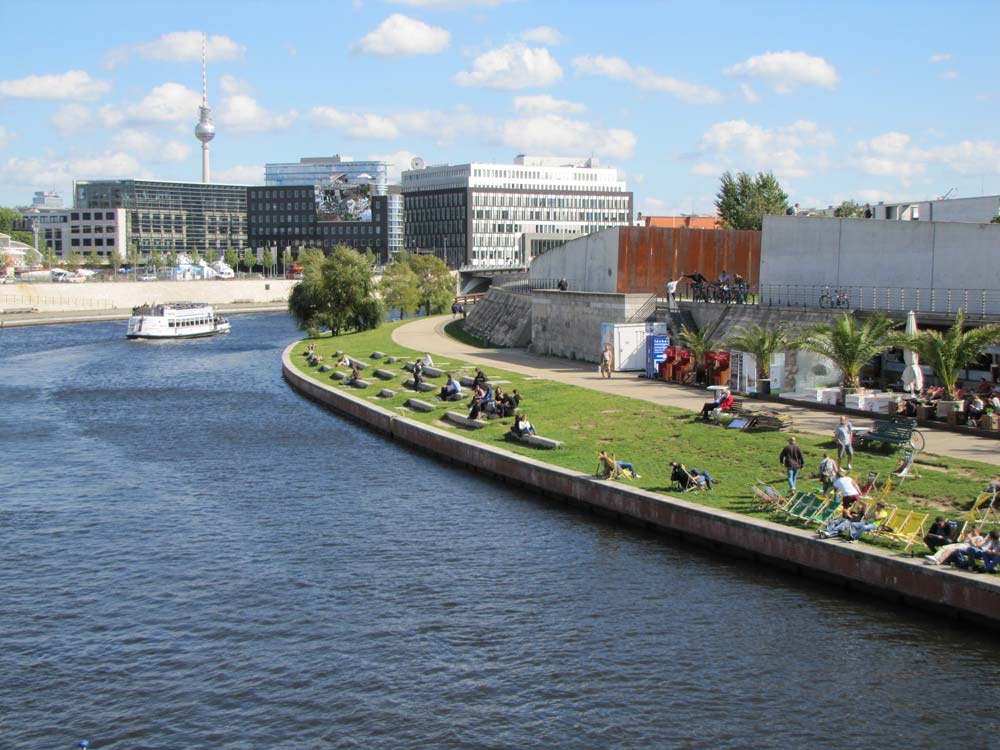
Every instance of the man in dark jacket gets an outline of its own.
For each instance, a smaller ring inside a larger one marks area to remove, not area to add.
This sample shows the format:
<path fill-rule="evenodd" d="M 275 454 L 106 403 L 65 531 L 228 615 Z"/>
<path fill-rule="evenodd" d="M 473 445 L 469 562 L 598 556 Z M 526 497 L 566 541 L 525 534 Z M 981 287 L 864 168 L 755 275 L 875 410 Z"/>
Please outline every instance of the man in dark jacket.
<path fill-rule="evenodd" d="M 796 482 L 797 474 L 804 464 L 804 457 L 802 452 L 796 441 L 796 437 L 791 437 L 788 444 L 785 446 L 779 455 L 779 461 L 787 469 L 787 478 L 789 485 L 790 491 L 794 493 L 796 489 Z"/>

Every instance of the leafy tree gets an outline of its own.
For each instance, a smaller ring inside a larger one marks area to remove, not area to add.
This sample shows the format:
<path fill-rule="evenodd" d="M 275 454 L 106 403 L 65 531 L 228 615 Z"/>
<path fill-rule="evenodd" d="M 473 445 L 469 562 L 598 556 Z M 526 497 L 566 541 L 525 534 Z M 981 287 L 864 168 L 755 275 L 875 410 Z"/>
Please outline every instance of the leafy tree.
<path fill-rule="evenodd" d="M 959 309 L 954 324 L 944 333 L 933 330 L 919 330 L 913 335 L 901 333 L 891 337 L 892 345 L 912 350 L 918 354 L 922 363 L 932 368 L 944 387 L 946 400 L 954 400 L 958 375 L 960 370 L 976 362 L 983 350 L 1000 342 L 1000 326 L 991 324 L 963 331 L 965 313 L 964 309 Z"/>
<path fill-rule="evenodd" d="M 298 254 L 298 263 L 305 268 L 312 266 L 321 266 L 325 261 L 327 257 L 321 248 L 301 248 Z"/>
<path fill-rule="evenodd" d="M 410 255 L 409 266 L 418 279 L 419 303 L 427 315 L 443 312 L 450 307 L 454 299 L 456 283 L 444 261 L 433 255 Z"/>
<path fill-rule="evenodd" d="M 86 255 L 86 264 L 91 268 L 95 268 L 101 265 L 101 259 L 96 249 L 91 249 Z"/>
<path fill-rule="evenodd" d="M 172 249 L 167 256 L 167 261 L 171 268 L 175 268 L 177 267 L 179 259 L 177 250 Z"/>
<path fill-rule="evenodd" d="M 275 262 L 275 260 L 270 248 L 265 248 L 262 258 L 262 263 L 265 269 L 267 269 L 268 273 L 273 274 Z"/>
<path fill-rule="evenodd" d="M 47 245 L 46 244 L 44 252 L 42 255 L 42 261 L 46 267 L 51 268 L 56 265 L 56 255 L 51 246 Z"/>
<path fill-rule="evenodd" d="M 389 308 L 398 308 L 400 312 L 400 317 L 404 318 L 407 313 L 412 314 L 418 310 L 421 301 L 418 277 L 409 264 L 410 256 L 405 253 L 400 253 L 394 261 L 385 267 L 379 288 L 385 305 Z"/>
<path fill-rule="evenodd" d="M 992 224 L 1000 224 L 1000 215 L 999 215 L 992 218 L 991 221 Z"/>
<path fill-rule="evenodd" d="M 844 200 L 834 211 L 834 216 L 838 218 L 863 218 L 864 214 L 864 206 L 852 200 Z"/>
<path fill-rule="evenodd" d="M 370 254 L 361 255 L 348 246 L 339 245 L 321 262 L 311 261 L 304 265 L 303 281 L 294 287 L 289 298 L 289 310 L 301 330 L 324 325 L 328 326 L 335 335 L 346 329 L 366 330 L 377 327 L 385 317 L 382 305 L 376 296 L 373 273 L 374 257 Z"/>
<path fill-rule="evenodd" d="M 6 234 L 10 234 L 14 223 L 23 221 L 24 217 L 20 212 L 12 208 L 0 207 L 0 231 Z"/>
<path fill-rule="evenodd" d="M 64 264 L 72 270 L 79 268 L 84 263 L 84 258 L 78 252 L 74 251 L 71 255 L 64 259 Z"/>
<path fill-rule="evenodd" d="M 246 248 L 243 259 L 243 263 L 248 273 L 251 273 L 257 262 L 255 251 L 251 248 Z"/>
<path fill-rule="evenodd" d="M 292 254 L 290 249 L 286 247 L 282 254 L 282 270 L 283 274 L 287 272 L 287 268 L 293 261 Z"/>
<path fill-rule="evenodd" d="M 231 247 L 228 247 L 224 253 L 223 259 L 226 265 L 235 270 L 238 270 L 239 259 L 235 250 Z"/>
<path fill-rule="evenodd" d="M 200 252 L 195 248 L 190 255 L 192 265 L 195 266 L 199 265 L 199 264 L 202 259 Z"/>
<path fill-rule="evenodd" d="M 695 364 L 696 379 L 700 381 L 705 367 L 705 355 L 715 347 L 715 341 L 706 327 L 696 330 L 690 328 L 682 323 L 679 333 L 682 345 L 690 350 L 692 360 Z"/>
<path fill-rule="evenodd" d="M 770 362 L 774 354 L 791 349 L 795 346 L 790 333 L 790 326 L 786 323 L 781 323 L 771 326 L 765 326 L 758 323 L 754 323 L 742 327 L 725 342 L 725 348 L 752 354 L 756 361 L 758 379 L 768 379 L 770 375 Z"/>
<path fill-rule="evenodd" d="M 740 229 L 761 230 L 763 215 L 774 214 L 784 214 L 788 207 L 788 197 L 772 173 L 759 173 L 754 177 L 745 172 L 740 172 L 735 177 L 728 171 L 721 176 L 721 184 L 715 204 L 725 229 Z"/>
<path fill-rule="evenodd" d="M 108 257 L 108 260 L 111 266 L 114 275 L 113 278 L 117 278 L 118 274 L 118 270 L 121 264 L 121 258 L 117 248 L 112 248 Z"/>
<path fill-rule="evenodd" d="M 129 249 L 128 258 L 127 260 L 129 265 L 134 269 L 140 265 L 142 260 L 142 255 L 137 244 L 136 243 L 132 243 Z"/>
<path fill-rule="evenodd" d="M 829 324 L 817 324 L 808 329 L 797 343 L 799 348 L 826 356 L 843 372 L 843 388 L 858 388 L 860 384 L 860 371 L 873 358 L 893 346 L 889 337 L 896 325 L 883 315 L 876 315 L 860 321 L 850 314 L 844 313 Z"/>
<path fill-rule="evenodd" d="M 150 255 L 149 262 L 154 269 L 158 269 L 163 266 L 163 255 L 161 251 L 157 249 L 153 251 Z"/>

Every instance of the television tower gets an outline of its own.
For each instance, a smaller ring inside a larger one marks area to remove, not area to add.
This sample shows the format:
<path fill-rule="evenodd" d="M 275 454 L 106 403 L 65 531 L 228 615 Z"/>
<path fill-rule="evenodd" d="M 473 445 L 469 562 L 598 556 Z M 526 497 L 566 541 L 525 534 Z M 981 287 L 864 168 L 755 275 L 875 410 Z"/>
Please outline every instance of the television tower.
<path fill-rule="evenodd" d="M 207 103 L 206 49 L 206 37 L 203 31 L 202 38 L 202 68 L 203 90 L 202 104 L 199 108 L 199 121 L 194 131 L 195 136 L 202 143 L 202 183 L 210 183 L 209 150 L 209 143 L 215 136 L 216 130 L 211 118 L 211 111 Z"/>

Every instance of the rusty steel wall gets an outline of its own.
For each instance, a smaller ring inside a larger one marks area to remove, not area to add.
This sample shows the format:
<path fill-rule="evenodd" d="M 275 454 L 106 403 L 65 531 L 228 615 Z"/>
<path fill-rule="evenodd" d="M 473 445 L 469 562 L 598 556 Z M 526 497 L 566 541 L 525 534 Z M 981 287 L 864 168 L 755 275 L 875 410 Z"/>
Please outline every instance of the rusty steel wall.
<path fill-rule="evenodd" d="M 684 274 L 699 271 L 710 280 L 715 280 L 724 269 L 732 276 L 738 273 L 751 285 L 759 284 L 761 232 L 748 230 L 705 230 L 677 228 L 620 227 L 619 234 L 617 293 L 662 293 L 667 280 L 676 279 Z"/>

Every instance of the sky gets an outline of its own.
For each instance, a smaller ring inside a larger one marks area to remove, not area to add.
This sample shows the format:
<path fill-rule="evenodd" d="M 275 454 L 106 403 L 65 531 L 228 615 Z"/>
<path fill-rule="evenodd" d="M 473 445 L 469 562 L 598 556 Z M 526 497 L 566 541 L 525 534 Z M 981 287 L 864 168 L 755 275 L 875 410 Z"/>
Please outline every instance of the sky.
<path fill-rule="evenodd" d="M 265 163 L 331 155 L 392 161 L 396 174 L 418 155 L 429 165 L 481 161 L 509 163 L 517 154 L 595 157 L 624 171 L 637 211 L 657 215 L 711 213 L 723 171 L 774 171 L 794 204 L 822 208 L 849 199 L 868 202 L 1000 194 L 1000 56 L 997 52 L 1000 2 L 781 3 L 554 0 L 339 0 L 115 2 L 50 0 L 42 17 L 18 22 L 13 2 L 0 4 L 0 20 L 6 20 L 4 65 L 0 69 L 0 206 L 28 205 L 35 190 L 58 190 L 70 206 L 73 179 L 143 178 L 200 181 L 200 145 L 193 136 L 201 97 L 201 32 L 208 36 L 208 97 L 218 134 L 211 144 L 212 181 L 262 185 Z"/>

